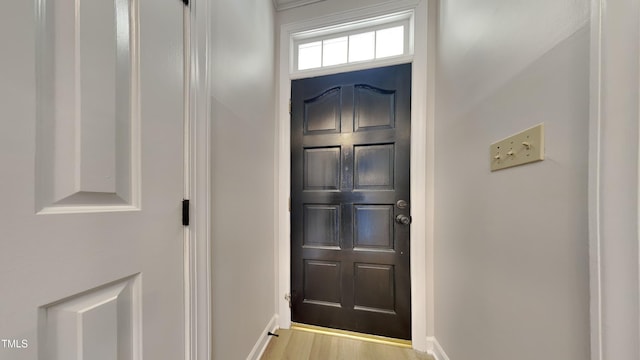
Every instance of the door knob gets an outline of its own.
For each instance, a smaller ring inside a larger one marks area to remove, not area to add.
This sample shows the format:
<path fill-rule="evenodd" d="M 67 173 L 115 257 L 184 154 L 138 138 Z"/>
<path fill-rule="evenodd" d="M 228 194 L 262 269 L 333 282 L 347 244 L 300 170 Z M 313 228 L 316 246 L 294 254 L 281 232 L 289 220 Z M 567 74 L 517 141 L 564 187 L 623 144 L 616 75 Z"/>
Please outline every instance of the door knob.
<path fill-rule="evenodd" d="M 407 225 L 411 224 L 412 220 L 410 216 L 408 216 L 400 214 L 396 216 L 395 221 L 399 224 L 403 225 Z"/>

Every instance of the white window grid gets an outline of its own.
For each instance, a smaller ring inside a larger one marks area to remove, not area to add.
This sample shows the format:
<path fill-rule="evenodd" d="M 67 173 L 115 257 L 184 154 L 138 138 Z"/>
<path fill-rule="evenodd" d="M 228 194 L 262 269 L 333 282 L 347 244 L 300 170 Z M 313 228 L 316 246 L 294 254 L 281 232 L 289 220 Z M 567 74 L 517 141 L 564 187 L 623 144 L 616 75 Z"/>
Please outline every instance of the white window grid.
<path fill-rule="evenodd" d="M 291 59 L 291 73 L 301 75 L 305 73 L 311 73 L 328 69 L 332 69 L 344 67 L 352 67 L 359 64 L 382 63 L 392 61 L 395 59 L 405 59 L 413 55 L 413 19 L 414 15 L 413 10 L 367 19 L 345 24 L 340 24 L 319 29 L 292 34 L 291 39 L 293 52 Z M 392 56 L 376 57 L 376 39 L 373 40 L 373 58 L 362 60 L 350 61 L 348 53 L 350 37 L 373 32 L 375 38 L 377 31 L 399 27 L 402 26 L 403 32 L 403 49 L 402 54 Z M 341 38 L 346 38 L 347 44 L 347 62 L 324 64 L 324 49 L 325 43 L 335 40 Z M 313 43 L 320 43 L 318 58 L 319 66 L 310 67 L 305 69 L 299 69 L 299 55 L 300 45 L 312 44 Z"/>

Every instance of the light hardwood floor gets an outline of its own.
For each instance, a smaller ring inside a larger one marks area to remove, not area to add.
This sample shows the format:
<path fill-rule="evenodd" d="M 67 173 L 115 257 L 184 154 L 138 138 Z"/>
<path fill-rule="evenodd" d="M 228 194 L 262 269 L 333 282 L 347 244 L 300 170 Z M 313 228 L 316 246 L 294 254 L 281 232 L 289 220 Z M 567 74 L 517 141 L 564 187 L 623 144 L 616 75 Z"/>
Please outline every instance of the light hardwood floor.
<path fill-rule="evenodd" d="M 266 360 L 383 360 L 434 360 L 431 356 L 413 350 L 409 348 L 382 344 L 329 335 L 320 334 L 299 330 L 289 330 L 281 329 L 276 332 L 280 337 L 272 337 L 261 359 Z"/>

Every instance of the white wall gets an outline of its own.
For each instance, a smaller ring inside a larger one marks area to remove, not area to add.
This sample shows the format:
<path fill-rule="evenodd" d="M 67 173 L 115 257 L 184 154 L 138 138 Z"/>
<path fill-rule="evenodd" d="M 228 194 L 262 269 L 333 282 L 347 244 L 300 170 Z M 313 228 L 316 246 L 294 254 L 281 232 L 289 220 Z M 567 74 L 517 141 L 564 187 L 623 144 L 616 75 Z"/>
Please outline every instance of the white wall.
<path fill-rule="evenodd" d="M 498 1 L 444 0 L 440 4 L 436 83 L 435 288 L 436 338 L 452 360 L 532 360 L 541 358 L 557 360 L 583 360 L 589 358 L 589 292 L 587 191 L 588 167 L 589 91 L 589 0 Z M 546 161 L 490 173 L 488 144 L 541 122 L 546 126 Z"/>
<path fill-rule="evenodd" d="M 247 357 L 275 312 L 274 241 L 273 207 L 274 199 L 274 111 L 275 104 L 274 47 L 274 13 L 272 0 L 237 0 L 231 1 L 211 0 L 211 11 L 212 151 L 212 247 L 213 359 L 243 359 Z"/>

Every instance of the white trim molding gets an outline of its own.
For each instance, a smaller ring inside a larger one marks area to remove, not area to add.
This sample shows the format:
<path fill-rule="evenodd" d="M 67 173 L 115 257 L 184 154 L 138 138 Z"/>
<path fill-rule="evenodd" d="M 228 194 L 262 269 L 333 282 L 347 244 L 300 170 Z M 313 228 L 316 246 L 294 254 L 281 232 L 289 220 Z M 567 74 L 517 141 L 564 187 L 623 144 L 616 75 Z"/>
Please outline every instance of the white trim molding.
<path fill-rule="evenodd" d="M 288 210 L 290 190 L 290 134 L 289 101 L 291 90 L 291 52 L 293 44 L 292 36 L 297 33 L 343 24 L 400 12 L 413 10 L 415 14 L 414 55 L 405 62 L 413 62 L 412 85 L 411 168 L 411 198 L 413 222 L 411 232 L 411 266 L 412 342 L 415 350 L 427 351 L 427 336 L 434 336 L 433 254 L 434 242 L 433 236 L 434 158 L 435 147 L 434 140 L 433 85 L 434 65 L 431 54 L 435 46 L 432 30 L 436 24 L 426 24 L 436 17 L 436 0 L 399 0 L 299 22 L 281 25 L 279 42 L 277 131 L 277 200 L 275 205 L 277 244 L 277 287 L 276 294 L 280 328 L 289 328 L 291 324 L 291 312 L 285 296 L 290 290 L 290 223 Z M 380 67 L 379 63 L 368 67 Z"/>
<path fill-rule="evenodd" d="M 270 339 L 269 332 L 275 332 L 278 328 L 277 324 L 278 322 L 278 317 L 275 313 L 264 329 L 249 355 L 247 356 L 247 360 L 259 360 L 264 353 L 269 343 Z"/>
<path fill-rule="evenodd" d="M 591 65 L 590 76 L 590 112 L 588 192 L 589 220 L 590 288 L 591 360 L 603 360 L 602 353 L 602 282 L 600 231 L 600 200 L 599 196 L 600 178 L 600 163 L 601 93 L 601 17 L 602 0 L 592 0 L 591 17 L 591 48 L 590 61 Z"/>
<path fill-rule="evenodd" d="M 399 63 L 410 62 L 413 56 L 413 31 L 415 11 L 413 10 L 404 11 L 340 25 L 292 34 L 292 40 L 290 64 L 290 72 L 293 78 L 304 78 L 318 76 L 317 72 L 323 70 L 328 73 L 344 72 L 346 67 L 356 68 L 360 67 L 369 68 L 375 66 L 380 67 L 383 61 L 387 62 L 392 61 Z M 402 53 L 391 57 L 377 57 L 374 53 L 372 58 L 368 60 L 351 61 L 346 55 L 348 44 L 345 48 L 345 62 L 337 65 L 325 65 L 322 56 L 318 54 L 319 65 L 304 69 L 299 69 L 300 46 L 305 44 L 321 42 L 321 47 L 325 48 L 322 42 L 339 37 L 350 37 L 354 35 L 386 29 L 401 26 L 403 30 L 403 40 Z"/>
<path fill-rule="evenodd" d="M 431 355 L 436 359 L 434 360 L 450 360 L 449 358 L 435 337 L 428 337 L 427 340 L 427 350 L 426 352 Z"/>
<path fill-rule="evenodd" d="M 209 68 L 210 52 L 209 39 L 211 28 L 209 12 L 210 8 L 210 0 L 192 0 L 185 12 L 185 22 L 187 29 L 185 43 L 189 50 L 188 62 L 185 66 L 188 74 L 188 96 L 185 103 L 187 119 L 185 141 L 190 150 L 185 158 L 185 172 L 187 177 L 185 183 L 185 197 L 190 199 L 191 217 L 185 240 L 185 301 L 186 313 L 185 360 L 211 360 L 211 303 L 210 204 L 211 200 L 210 135 L 210 89 Z"/>
<path fill-rule="evenodd" d="M 326 0 L 273 0 L 274 6 L 277 11 L 281 11 L 294 8 L 312 4 L 315 3 L 324 1 Z"/>
<path fill-rule="evenodd" d="M 640 0 L 611 1 L 601 0 L 592 0 L 591 37 L 591 109 L 589 149 L 589 205 L 591 314 L 591 360 L 626 359 L 640 359 L 640 241 L 639 237 L 640 175 L 640 40 Z"/>

